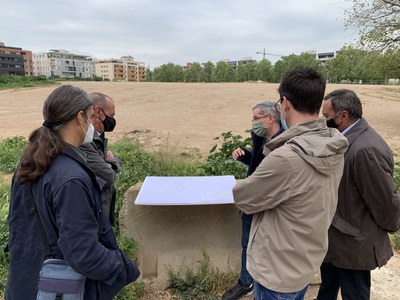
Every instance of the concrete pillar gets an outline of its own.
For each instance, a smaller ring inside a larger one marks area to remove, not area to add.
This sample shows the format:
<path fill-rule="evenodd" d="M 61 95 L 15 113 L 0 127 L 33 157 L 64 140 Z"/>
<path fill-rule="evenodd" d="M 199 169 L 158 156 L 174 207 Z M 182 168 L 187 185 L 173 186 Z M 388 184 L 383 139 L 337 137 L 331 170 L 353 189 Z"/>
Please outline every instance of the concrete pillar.
<path fill-rule="evenodd" d="M 239 211 L 234 204 L 207 205 L 169 206 L 159 206 L 135 205 L 134 202 L 141 187 L 141 183 L 132 187 L 126 192 L 120 218 L 121 229 L 124 234 L 135 239 L 139 243 L 138 258 L 138 266 L 142 273 L 142 279 L 150 278 L 155 288 L 165 288 L 168 283 L 168 269 L 178 270 L 182 266 L 197 266 L 197 262 L 203 258 L 202 251 L 206 251 L 210 258 L 210 265 L 222 271 L 234 270 L 239 273 L 241 254 L 241 217 Z"/>

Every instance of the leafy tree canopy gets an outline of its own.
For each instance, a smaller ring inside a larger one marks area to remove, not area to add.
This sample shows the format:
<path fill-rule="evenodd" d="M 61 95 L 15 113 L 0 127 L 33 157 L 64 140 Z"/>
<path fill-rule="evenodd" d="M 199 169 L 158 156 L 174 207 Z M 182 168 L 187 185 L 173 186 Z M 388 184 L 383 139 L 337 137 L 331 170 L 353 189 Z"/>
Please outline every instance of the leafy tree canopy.
<path fill-rule="evenodd" d="M 348 28 L 354 26 L 358 31 L 360 35 L 360 43 L 362 47 L 372 50 L 385 50 L 392 47 L 398 47 L 400 44 L 400 0 L 353 0 L 353 5 L 352 10 L 346 12 L 346 25 Z"/>

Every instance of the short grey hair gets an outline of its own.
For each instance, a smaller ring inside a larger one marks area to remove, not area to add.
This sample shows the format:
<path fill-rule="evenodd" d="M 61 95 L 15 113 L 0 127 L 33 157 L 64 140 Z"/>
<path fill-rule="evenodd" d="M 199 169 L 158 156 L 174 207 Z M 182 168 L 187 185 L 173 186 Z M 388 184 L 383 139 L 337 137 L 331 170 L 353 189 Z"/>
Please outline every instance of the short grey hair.
<path fill-rule="evenodd" d="M 98 106 L 104 109 L 106 108 L 107 103 L 107 99 L 112 102 L 114 101 L 108 96 L 104 94 L 97 92 L 93 92 L 88 95 L 89 99 L 93 104 L 94 107 Z"/>
<path fill-rule="evenodd" d="M 267 115 L 269 114 L 274 116 L 275 118 L 275 120 L 279 125 L 280 121 L 280 113 L 276 111 L 275 106 L 275 101 L 270 100 L 266 100 L 266 101 L 258 103 L 253 106 L 252 110 L 259 109 L 261 110 L 262 115 Z"/>
<path fill-rule="evenodd" d="M 333 91 L 324 97 L 324 101 L 331 100 L 332 107 L 336 115 L 340 113 L 340 112 L 344 110 L 348 112 L 350 118 L 354 120 L 362 117 L 362 105 L 360 100 L 355 92 L 351 90 L 345 89 L 338 89 Z"/>

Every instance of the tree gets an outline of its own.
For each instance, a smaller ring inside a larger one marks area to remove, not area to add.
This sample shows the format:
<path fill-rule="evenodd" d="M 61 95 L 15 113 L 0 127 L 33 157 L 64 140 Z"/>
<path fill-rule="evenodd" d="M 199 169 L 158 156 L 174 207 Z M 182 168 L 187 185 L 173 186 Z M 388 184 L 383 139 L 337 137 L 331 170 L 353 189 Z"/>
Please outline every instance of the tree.
<path fill-rule="evenodd" d="M 389 71 L 390 65 L 393 60 L 389 55 L 389 53 L 383 53 L 379 51 L 368 51 L 360 49 L 356 49 L 351 47 L 344 47 L 337 55 L 335 58 L 327 62 L 327 79 L 331 82 L 352 82 L 357 83 L 361 80 L 362 82 L 381 83 L 386 81 L 392 73 Z"/>
<path fill-rule="evenodd" d="M 237 81 L 243 82 L 244 81 L 252 81 L 257 80 L 256 73 L 257 64 L 254 62 L 251 62 L 247 63 L 239 64 L 239 65 L 236 71 L 236 75 Z"/>
<path fill-rule="evenodd" d="M 256 72 L 257 80 L 261 80 L 267 82 L 272 82 L 273 78 L 273 67 L 270 61 L 266 59 L 259 62 L 256 67 Z"/>
<path fill-rule="evenodd" d="M 182 82 L 184 79 L 184 74 L 183 69 L 182 67 L 178 65 L 174 65 L 173 63 L 168 63 L 154 69 L 153 74 L 153 79 L 154 81 L 163 82 Z"/>
<path fill-rule="evenodd" d="M 214 64 L 210 61 L 208 61 L 204 66 L 202 77 L 203 78 L 202 81 L 207 82 L 212 82 L 212 77 L 214 70 Z"/>
<path fill-rule="evenodd" d="M 227 63 L 228 62 L 221 61 L 217 63 L 215 69 L 213 73 L 213 81 L 216 82 L 230 82 L 234 81 L 234 72 L 232 66 Z"/>
<path fill-rule="evenodd" d="M 285 58 L 276 62 L 274 66 L 274 74 L 273 78 L 274 82 L 279 82 L 284 74 L 293 69 L 299 67 L 310 67 L 322 72 L 323 70 L 321 64 L 321 62 L 316 59 L 315 54 L 303 53 L 299 55 L 292 54 Z"/>
<path fill-rule="evenodd" d="M 196 62 L 192 64 L 191 67 L 186 69 L 185 72 L 185 82 L 200 82 L 201 78 L 202 69 L 199 63 L 197 62 Z"/>
<path fill-rule="evenodd" d="M 384 50 L 400 44 L 400 0 L 353 0 L 353 6 L 351 11 L 346 12 L 346 26 L 350 27 L 354 26 L 358 31 L 360 35 L 360 39 L 359 41 L 362 47 L 372 50 Z"/>

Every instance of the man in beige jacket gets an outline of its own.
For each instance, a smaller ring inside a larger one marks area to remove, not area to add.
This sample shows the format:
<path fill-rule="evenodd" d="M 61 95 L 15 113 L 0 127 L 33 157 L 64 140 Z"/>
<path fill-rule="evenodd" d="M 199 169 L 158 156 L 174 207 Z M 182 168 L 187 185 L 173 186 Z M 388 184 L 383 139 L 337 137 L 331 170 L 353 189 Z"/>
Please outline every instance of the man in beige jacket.
<path fill-rule="evenodd" d="M 275 108 L 281 113 L 281 120 L 289 129 L 264 146 L 264 159 L 254 173 L 249 177 L 237 183 L 233 190 L 235 203 L 245 214 L 254 214 L 247 252 L 247 267 L 255 282 L 255 300 L 272 299 L 303 299 L 309 283 L 319 268 L 328 248 L 328 237 L 327 233 L 335 212 L 338 198 L 338 187 L 343 171 L 344 155 L 348 146 L 347 139 L 336 130 L 327 128 L 325 118 L 317 118 L 322 103 L 326 84 L 322 75 L 310 68 L 299 68 L 290 72 L 283 78 L 278 91 L 280 96 Z"/>

